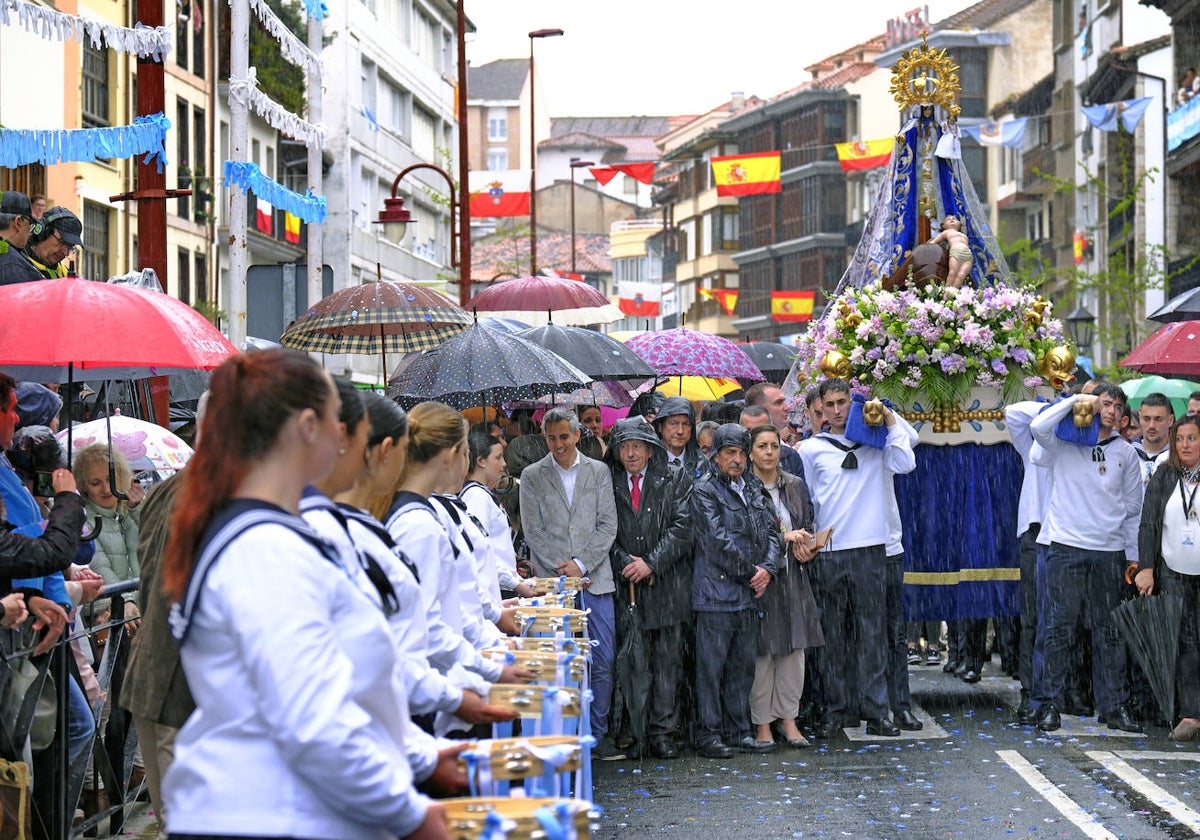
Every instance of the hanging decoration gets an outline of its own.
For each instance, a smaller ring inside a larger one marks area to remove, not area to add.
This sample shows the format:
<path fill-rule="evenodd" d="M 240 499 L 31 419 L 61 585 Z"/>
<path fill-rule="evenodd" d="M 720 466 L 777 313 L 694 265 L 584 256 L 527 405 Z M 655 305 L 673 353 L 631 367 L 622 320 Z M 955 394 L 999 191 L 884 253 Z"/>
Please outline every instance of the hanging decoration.
<path fill-rule="evenodd" d="M 1085 106 L 1081 109 L 1089 124 L 1105 132 L 1118 131 L 1118 125 L 1131 135 L 1135 131 L 1152 99 L 1150 96 L 1110 103 Z"/>
<path fill-rule="evenodd" d="M 267 202 L 274 208 L 281 209 L 307 223 L 324 222 L 327 215 L 326 197 L 313 195 L 310 190 L 303 195 L 288 189 L 268 177 L 252 162 L 227 161 L 224 164 L 224 181 L 226 186 L 234 186 L 245 192 L 253 192 L 258 198 Z"/>
<path fill-rule="evenodd" d="M 172 49 L 172 34 L 166 26 L 153 28 L 138 24 L 133 29 L 65 13 L 25 0 L 0 0 L 0 25 L 19 25 L 27 31 L 43 38 L 61 41 L 71 39 L 82 43 L 86 37 L 91 46 L 97 49 L 103 47 L 154 59 L 163 62 Z"/>
<path fill-rule="evenodd" d="M 327 4 L 322 0 L 304 0 L 306 11 L 309 17 L 318 20 L 323 20 L 328 16 L 329 12 Z"/>
<path fill-rule="evenodd" d="M 250 107 L 274 128 L 296 140 L 311 144 L 321 145 L 325 139 L 326 129 L 324 125 L 310 123 L 284 108 L 273 100 L 257 87 L 256 78 L 256 68 L 250 67 L 248 78 L 231 78 L 229 82 L 229 94 L 231 99 L 244 106 Z"/>
<path fill-rule="evenodd" d="M 13 168 L 32 163 L 47 165 L 73 161 L 90 162 L 100 159 L 126 158 L 144 154 L 146 163 L 154 161 L 160 173 L 166 164 L 165 139 L 171 122 L 160 112 L 151 116 L 138 117 L 134 125 L 85 129 L 26 130 L 22 129 L 0 129 L 0 167 Z"/>
<path fill-rule="evenodd" d="M 280 42 L 282 57 L 305 69 L 319 69 L 319 60 L 315 54 L 291 32 L 283 22 L 263 0 L 249 0 L 250 7 L 271 36 Z"/>

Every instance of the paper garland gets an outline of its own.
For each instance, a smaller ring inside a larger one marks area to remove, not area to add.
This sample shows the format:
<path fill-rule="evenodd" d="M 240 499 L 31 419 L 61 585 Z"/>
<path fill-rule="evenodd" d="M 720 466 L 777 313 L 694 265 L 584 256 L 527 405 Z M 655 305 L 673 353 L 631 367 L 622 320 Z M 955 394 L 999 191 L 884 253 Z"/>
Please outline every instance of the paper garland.
<path fill-rule="evenodd" d="M 308 16 L 318 20 L 322 20 L 328 16 L 329 12 L 327 5 L 323 0 L 304 0 L 304 2 Z"/>
<path fill-rule="evenodd" d="M 326 197 L 313 195 L 309 190 L 303 196 L 289 189 L 268 177 L 252 162 L 227 161 L 224 164 L 224 182 L 226 186 L 234 186 L 245 192 L 252 192 L 276 208 L 283 209 L 307 223 L 322 222 L 326 219 L 327 213 Z"/>
<path fill-rule="evenodd" d="M 306 69 L 319 69 L 319 60 L 315 54 L 295 36 L 263 0 L 249 0 L 249 5 L 266 29 L 281 44 L 281 54 L 294 64 Z"/>
<path fill-rule="evenodd" d="M 134 125 L 99 128 L 40 130 L 0 129 L 0 166 L 13 168 L 35 162 L 49 165 L 71 161 L 94 161 L 99 159 L 126 158 L 144 154 L 146 163 L 154 160 L 160 173 L 167 163 L 165 148 L 166 133 L 170 126 L 170 121 L 160 113 L 146 117 L 138 117 Z"/>
<path fill-rule="evenodd" d="M 162 63 L 172 50 L 172 34 L 166 26 L 153 28 L 138 24 L 133 29 L 64 13 L 24 0 L 0 0 L 0 25 L 19 25 L 26 30 L 43 38 L 61 41 L 68 39 L 84 42 L 85 36 L 93 48 L 99 49 L 103 47 L 154 59 Z"/>
<path fill-rule="evenodd" d="M 256 68 L 250 67 L 249 79 L 231 78 L 229 82 L 229 95 L 231 100 L 245 107 L 250 107 L 274 128 L 287 135 L 308 145 L 321 145 L 325 139 L 326 126 L 311 123 L 286 110 L 258 88 L 256 82 Z"/>

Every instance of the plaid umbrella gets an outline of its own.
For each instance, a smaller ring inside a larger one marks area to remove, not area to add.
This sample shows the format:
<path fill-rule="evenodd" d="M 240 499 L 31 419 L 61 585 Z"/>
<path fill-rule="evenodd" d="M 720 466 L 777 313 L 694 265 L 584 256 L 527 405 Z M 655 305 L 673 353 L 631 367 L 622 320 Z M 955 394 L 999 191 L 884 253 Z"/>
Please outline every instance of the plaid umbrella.
<path fill-rule="evenodd" d="M 662 376 L 696 376 L 759 381 L 764 379 L 763 375 L 739 345 L 724 338 L 681 327 L 674 329 L 640 334 L 627 340 L 626 344 Z"/>
<path fill-rule="evenodd" d="M 418 285 L 379 280 L 340 290 L 320 300 L 287 327 L 280 341 L 285 346 L 308 352 L 344 353 L 384 356 L 386 369 L 386 353 L 400 354 L 437 347 L 472 323 L 472 316 L 442 294 Z"/>
<path fill-rule="evenodd" d="M 589 377 L 553 353 L 517 336 L 508 334 L 474 323 L 436 349 L 410 355 L 401 361 L 389 381 L 387 395 L 406 407 L 428 400 L 438 400 L 459 409 L 484 403 L 534 399 L 544 394 L 573 391 L 590 383 Z"/>

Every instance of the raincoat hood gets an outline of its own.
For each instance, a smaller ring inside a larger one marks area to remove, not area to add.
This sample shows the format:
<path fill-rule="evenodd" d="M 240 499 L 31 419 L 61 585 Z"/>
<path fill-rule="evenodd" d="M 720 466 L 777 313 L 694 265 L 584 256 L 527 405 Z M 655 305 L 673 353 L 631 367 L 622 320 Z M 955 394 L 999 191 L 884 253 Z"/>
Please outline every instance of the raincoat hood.
<path fill-rule="evenodd" d="M 621 443 L 632 440 L 639 440 L 649 444 L 652 448 L 665 451 L 662 443 L 655 432 L 654 428 L 642 416 L 618 420 L 614 425 L 610 434 L 610 451 L 618 449 Z"/>
<path fill-rule="evenodd" d="M 660 391 L 649 391 L 638 396 L 631 407 L 628 415 L 630 418 L 641 416 L 647 413 L 652 413 L 657 415 L 667 398 Z"/>
<path fill-rule="evenodd" d="M 749 434 L 746 429 L 739 424 L 733 423 L 727 423 L 718 427 L 714 434 L 712 444 L 712 459 L 716 456 L 722 448 L 730 446 L 740 448 L 745 454 L 749 455 L 751 447 Z"/>
<path fill-rule="evenodd" d="M 667 397 L 658 411 L 654 420 L 655 424 L 672 416 L 686 416 L 691 424 L 695 425 L 695 413 L 691 402 L 685 398 L 677 396 Z"/>

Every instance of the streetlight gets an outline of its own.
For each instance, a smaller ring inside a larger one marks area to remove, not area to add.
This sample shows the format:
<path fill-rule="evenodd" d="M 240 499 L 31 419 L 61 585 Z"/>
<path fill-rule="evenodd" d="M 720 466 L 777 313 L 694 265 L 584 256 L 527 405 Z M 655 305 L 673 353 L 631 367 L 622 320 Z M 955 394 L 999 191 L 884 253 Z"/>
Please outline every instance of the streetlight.
<path fill-rule="evenodd" d="M 538 39 L 561 36 L 564 34 L 564 30 L 556 28 L 532 30 L 528 34 L 530 41 L 529 67 L 530 85 L 530 160 L 531 164 L 530 195 L 530 246 L 531 275 L 537 275 L 537 224 L 536 215 L 537 197 L 536 174 L 536 133 L 535 110 L 536 104 L 535 87 L 534 40 Z"/>
<path fill-rule="evenodd" d="M 459 205 L 455 196 L 455 185 L 452 178 L 446 171 L 435 165 L 427 163 L 416 163 L 400 171 L 393 182 L 390 198 L 384 198 L 384 208 L 379 212 L 376 224 L 383 225 L 385 236 L 396 245 L 402 241 L 408 224 L 414 220 L 412 212 L 406 208 L 404 199 L 397 195 L 399 185 L 402 179 L 411 172 L 422 169 L 427 169 L 437 173 L 445 179 L 449 187 L 451 252 L 450 257 L 451 267 L 457 268 L 460 264 L 455 249 L 459 238 L 457 213 Z M 470 280 L 467 265 L 460 280 L 460 301 L 464 302 L 469 298 Z"/>
<path fill-rule="evenodd" d="M 571 272 L 576 274 L 576 214 L 575 191 L 575 171 L 580 168 L 595 166 L 593 161 L 580 160 L 579 158 L 571 158 L 569 164 L 571 171 L 570 210 L 571 245 Z"/>
<path fill-rule="evenodd" d="M 1095 316 L 1080 302 L 1074 311 L 1065 318 L 1068 330 L 1077 347 L 1081 349 L 1086 348 L 1089 354 L 1094 335 Z"/>

